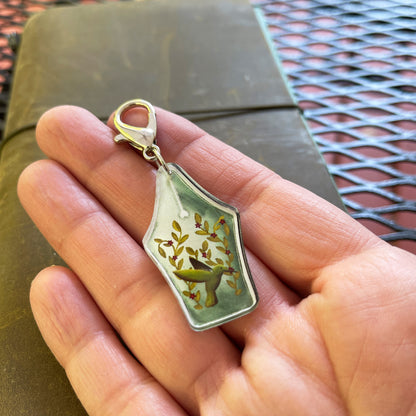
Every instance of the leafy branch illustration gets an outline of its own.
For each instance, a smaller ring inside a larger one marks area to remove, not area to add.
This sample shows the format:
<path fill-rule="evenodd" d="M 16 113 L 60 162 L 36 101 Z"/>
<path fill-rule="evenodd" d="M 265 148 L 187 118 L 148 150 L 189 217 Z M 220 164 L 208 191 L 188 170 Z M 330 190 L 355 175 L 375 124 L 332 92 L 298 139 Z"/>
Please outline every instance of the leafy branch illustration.
<path fill-rule="evenodd" d="M 240 272 L 234 269 L 232 265 L 234 259 L 234 255 L 229 248 L 229 242 L 228 237 L 230 233 L 230 229 L 225 220 L 224 216 L 220 216 L 218 220 L 213 225 L 211 231 L 208 221 L 203 221 L 201 215 L 195 212 L 195 226 L 197 229 L 195 233 L 202 236 L 208 236 L 203 241 L 199 250 L 195 250 L 191 247 L 186 247 L 187 253 L 198 260 L 199 254 L 204 258 L 204 262 L 209 266 L 224 265 L 228 266 L 228 269 L 224 273 L 224 274 L 232 277 L 226 280 L 227 284 L 234 290 L 235 295 L 241 295 L 242 289 L 238 288 L 238 280 L 240 277 Z M 210 243 L 217 243 L 215 247 L 217 250 L 226 256 L 225 263 L 222 258 L 216 257 L 214 262 L 212 255 L 212 251 L 209 247 Z M 217 232 L 222 228 L 225 235 L 222 239 Z"/>
<path fill-rule="evenodd" d="M 158 244 L 158 251 L 161 256 L 165 258 L 168 257 L 170 264 L 174 267 L 176 271 L 180 271 L 183 266 L 184 260 L 180 257 L 184 249 L 184 243 L 189 239 L 189 234 L 183 234 L 180 224 L 174 220 L 172 226 L 174 231 L 171 233 L 172 239 L 166 240 L 157 238 L 153 240 Z M 193 291 L 197 283 L 186 281 L 187 286 L 187 290 L 182 291 L 182 294 L 195 302 L 194 308 L 199 310 L 204 308 L 200 303 L 201 297 L 200 291 L 198 290 L 194 293 Z M 168 249 L 172 250 L 172 255 L 167 256 L 166 250 Z"/>

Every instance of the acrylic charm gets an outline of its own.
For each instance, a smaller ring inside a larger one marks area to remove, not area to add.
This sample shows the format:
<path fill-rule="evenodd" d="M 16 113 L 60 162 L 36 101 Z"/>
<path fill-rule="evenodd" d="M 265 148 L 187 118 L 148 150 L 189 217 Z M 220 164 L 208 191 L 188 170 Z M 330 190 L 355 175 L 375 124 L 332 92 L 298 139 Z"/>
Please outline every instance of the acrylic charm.
<path fill-rule="evenodd" d="M 156 200 L 152 219 L 143 241 L 143 245 L 147 253 L 159 269 L 172 289 L 192 328 L 199 331 L 217 326 L 248 313 L 255 308 L 258 298 L 246 260 L 241 234 L 239 215 L 237 209 L 219 200 L 201 187 L 176 164 L 165 163 L 157 146 L 149 141 L 149 130 L 156 130 L 155 114 L 151 104 L 143 100 L 134 100 L 122 105 L 116 113 L 115 124 L 121 134 L 117 136 L 117 141 L 125 140 L 141 151 L 147 160 L 156 162 L 158 169 L 156 179 Z M 123 112 L 134 106 L 142 106 L 148 110 L 150 127 L 140 128 L 120 123 Z M 125 135 L 125 128 L 130 129 Z"/>
<path fill-rule="evenodd" d="M 157 172 L 156 201 L 152 221 L 143 241 L 144 248 L 170 284 L 193 329 L 201 330 L 216 326 L 249 312 L 256 306 L 257 298 L 246 262 L 240 231 L 239 217 L 236 209 L 218 200 L 198 185 L 180 168 L 173 164 L 168 164 L 170 174 L 161 166 Z"/>

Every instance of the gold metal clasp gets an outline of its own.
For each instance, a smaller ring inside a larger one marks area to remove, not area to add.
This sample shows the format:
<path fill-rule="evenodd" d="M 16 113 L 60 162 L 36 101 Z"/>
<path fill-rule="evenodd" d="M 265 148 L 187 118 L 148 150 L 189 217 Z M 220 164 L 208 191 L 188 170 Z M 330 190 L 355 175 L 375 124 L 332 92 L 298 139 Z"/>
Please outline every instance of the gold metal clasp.
<path fill-rule="evenodd" d="M 156 142 L 156 116 L 154 108 L 149 102 L 141 99 L 136 99 L 125 102 L 117 109 L 114 116 L 114 122 L 116 129 L 121 133 L 114 137 L 114 141 L 117 143 L 125 141 L 135 148 L 143 152 L 152 147 Z M 148 122 L 146 127 L 140 127 L 132 126 L 122 121 L 122 117 L 125 112 L 136 107 L 143 107 L 147 109 L 148 115 Z"/>

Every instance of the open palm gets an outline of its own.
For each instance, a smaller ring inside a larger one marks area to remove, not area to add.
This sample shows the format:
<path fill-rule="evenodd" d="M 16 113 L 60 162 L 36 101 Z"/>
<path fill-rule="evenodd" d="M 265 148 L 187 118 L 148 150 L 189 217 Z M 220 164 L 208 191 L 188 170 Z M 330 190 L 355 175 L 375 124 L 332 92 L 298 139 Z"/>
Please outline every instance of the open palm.
<path fill-rule="evenodd" d="M 167 161 L 175 161 L 208 191 L 239 209 L 249 264 L 259 293 L 259 306 L 253 313 L 223 326 L 200 333 L 191 331 L 166 282 L 139 245 L 152 215 L 154 196 L 154 168 L 129 147 L 113 144 L 114 131 L 82 108 L 60 107 L 47 112 L 39 123 L 37 133 L 39 145 L 50 159 L 37 162 L 26 169 L 19 182 L 19 194 L 24 206 L 42 232 L 71 268 L 51 267 L 42 271 L 33 282 L 31 301 L 36 320 L 47 343 L 66 371 L 76 393 L 90 415 L 343 415 L 416 415 L 416 261 L 414 256 L 387 245 L 341 211 L 307 191 L 280 178 L 272 172 L 205 133 L 188 121 L 162 110 L 158 109 L 158 142 Z M 129 113 L 131 124 L 140 122 L 142 114 Z"/>

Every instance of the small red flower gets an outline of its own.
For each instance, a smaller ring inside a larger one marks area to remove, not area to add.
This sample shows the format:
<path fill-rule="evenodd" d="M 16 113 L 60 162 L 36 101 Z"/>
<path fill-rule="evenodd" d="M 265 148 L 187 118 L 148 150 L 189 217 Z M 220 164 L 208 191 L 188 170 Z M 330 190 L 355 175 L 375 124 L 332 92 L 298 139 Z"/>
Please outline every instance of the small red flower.
<path fill-rule="evenodd" d="M 225 224 L 227 222 L 223 219 L 221 219 L 220 222 L 221 225 Z"/>
<path fill-rule="evenodd" d="M 236 270 L 234 268 L 230 267 L 229 266 L 228 272 L 232 273 Z"/>
<path fill-rule="evenodd" d="M 195 299 L 196 295 L 193 293 L 192 292 L 189 296 L 192 300 Z"/>
<path fill-rule="evenodd" d="M 216 233 L 212 233 L 210 236 L 213 238 L 216 238 L 217 236 L 217 234 Z"/>
<path fill-rule="evenodd" d="M 202 252 L 202 257 L 206 258 L 207 257 L 207 253 L 206 252 Z"/>
<path fill-rule="evenodd" d="M 226 255 L 229 255 L 231 253 L 230 250 L 227 249 L 225 252 Z"/>
<path fill-rule="evenodd" d="M 171 240 L 170 240 L 166 243 L 170 246 L 174 245 L 173 244 L 173 241 Z"/>
<path fill-rule="evenodd" d="M 175 255 L 171 258 L 175 261 L 176 261 L 178 257 Z"/>
<path fill-rule="evenodd" d="M 201 228 L 201 224 L 197 222 L 196 224 L 195 222 L 195 227 L 197 228 Z"/>

